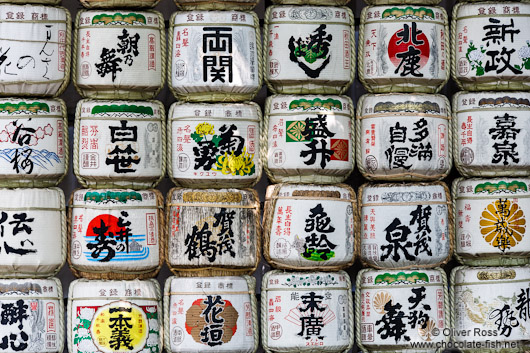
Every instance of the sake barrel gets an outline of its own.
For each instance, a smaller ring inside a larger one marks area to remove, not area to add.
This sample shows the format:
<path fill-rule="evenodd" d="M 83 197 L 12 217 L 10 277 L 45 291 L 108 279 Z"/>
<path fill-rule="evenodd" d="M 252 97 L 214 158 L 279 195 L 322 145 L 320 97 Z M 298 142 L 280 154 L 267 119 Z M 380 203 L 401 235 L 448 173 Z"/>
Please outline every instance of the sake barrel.
<path fill-rule="evenodd" d="M 234 102 L 252 100 L 262 87 L 261 59 L 262 50 L 258 16 L 253 12 L 231 11 L 186 11 L 174 13 L 170 19 L 169 38 L 170 47 L 167 74 L 169 87 L 172 93 L 181 101 L 224 102 Z"/>
<path fill-rule="evenodd" d="M 451 37 L 452 47 L 452 74 L 453 78 L 461 89 L 473 91 L 496 90 L 530 90 L 530 44 L 527 31 L 530 26 L 530 4 L 517 2 L 481 2 L 479 3 L 460 3 L 455 5 L 453 9 Z"/>
<path fill-rule="evenodd" d="M 415 348 L 422 343 L 437 345 L 447 344 L 449 337 L 441 333 L 449 329 L 449 300 L 446 275 L 442 269 L 436 268 L 427 270 L 417 269 L 410 269 L 405 271 L 364 269 L 357 274 L 355 299 L 356 305 L 356 335 L 357 345 L 365 352 L 436 352 L 436 349 Z"/>
<path fill-rule="evenodd" d="M 365 95 L 360 98 L 357 114 L 357 145 L 356 150 L 359 169 L 365 178 L 372 180 L 429 180 L 445 178 L 451 169 L 452 164 L 450 119 L 451 113 L 448 99 L 441 95 L 419 94 L 410 95 L 392 93 L 388 94 Z"/>
<path fill-rule="evenodd" d="M 388 184 L 363 184 L 359 190 L 359 212 L 361 220 L 362 235 L 357 238 L 357 250 L 364 265 L 380 269 L 396 269 L 427 268 L 442 265 L 448 262 L 452 255 L 454 238 L 453 217 L 449 191 L 446 185 L 440 181 L 432 183 Z"/>
<path fill-rule="evenodd" d="M 266 353 L 277 352 L 348 352 L 354 344 L 353 301 L 349 275 L 343 271 L 329 273 L 319 272 L 298 272 L 268 271 L 263 277 L 261 292 L 261 331 L 262 345 Z"/>
<path fill-rule="evenodd" d="M 45 187 L 58 185 L 66 174 L 69 156 L 68 149 L 68 127 L 67 114 L 65 102 L 59 99 L 28 99 L 6 98 L 0 100 L 0 164 L 0 186 L 9 187 Z"/>
<path fill-rule="evenodd" d="M 69 242 L 68 262 L 74 275 L 92 279 L 121 279 L 148 278 L 156 276 L 164 260 L 165 238 L 164 234 L 165 228 L 163 206 L 163 195 L 157 190 L 145 190 L 137 191 L 129 189 L 78 189 L 73 192 L 70 202 L 69 215 L 70 226 L 68 244 Z"/>
<path fill-rule="evenodd" d="M 530 343 L 528 339 L 528 333 L 530 329 L 530 321 L 528 308 L 530 295 L 530 267 L 469 267 L 463 266 L 454 268 L 451 273 L 451 304 L 452 318 L 451 327 L 454 328 L 452 334 L 454 342 L 462 352 L 491 353 L 504 352 L 509 353 L 527 352 L 530 348 Z M 473 347 L 469 345 L 470 341 L 474 343 Z"/>
<path fill-rule="evenodd" d="M 265 127 L 262 131 L 262 162 L 269 179 L 273 182 L 315 183 L 322 184 L 344 182 L 352 171 L 354 166 L 354 135 L 353 104 L 350 98 L 345 96 L 295 95 L 275 95 L 268 98 L 265 105 Z"/>
<path fill-rule="evenodd" d="M 2 59 L 0 65 L 0 96 L 58 96 L 62 94 L 68 85 L 70 73 L 71 20 L 70 13 L 64 7 L 53 7 L 38 5 L 24 5 L 0 4 L 0 32 L 3 36 L 0 40 L 0 55 Z"/>
<path fill-rule="evenodd" d="M 530 263 L 530 237 L 526 236 L 526 218 L 530 211 L 529 178 L 506 178 L 484 179 L 456 179 L 453 183 L 453 196 L 455 220 L 455 236 L 456 240 L 455 253 L 461 263 L 475 266 L 502 265 L 522 265 Z"/>
<path fill-rule="evenodd" d="M 409 92 L 436 93 L 446 84 L 449 78 L 449 31 L 447 14 L 444 8 L 419 5 L 400 5 L 396 6 L 371 6 L 363 8 L 359 33 L 359 42 L 363 44 L 359 49 L 358 54 L 359 78 L 365 89 L 372 93 L 397 92 Z"/>
<path fill-rule="evenodd" d="M 66 217 L 64 192 L 60 189 L 54 187 L 38 189 L 29 188 L 11 189 L 0 189 L 0 235 L 2 239 L 0 246 L 0 277 L 5 278 L 46 277 L 56 274 L 65 263 L 67 247 L 66 238 Z"/>
<path fill-rule="evenodd" d="M 453 153 L 455 165 L 460 174 L 467 177 L 530 176 L 530 156 L 527 152 L 530 148 L 530 136 L 528 132 L 530 128 L 530 93 L 522 92 L 458 92 L 453 97 Z"/>
<path fill-rule="evenodd" d="M 184 10 L 244 10 L 248 11 L 253 9 L 259 2 L 258 0 L 215 0 L 211 1 L 201 0 L 173 0 L 177 7 L 178 8 Z"/>
<path fill-rule="evenodd" d="M 166 164 L 166 149 L 165 112 L 163 104 L 158 101 L 117 101 L 95 100 L 81 100 L 77 105 L 74 138 L 74 173 L 81 184 L 85 187 L 94 187 L 98 188 L 119 187 L 139 189 L 155 187 L 164 176 Z"/>
<path fill-rule="evenodd" d="M 264 60 L 265 64 L 264 73 L 267 86 L 273 93 L 294 94 L 345 94 L 354 79 L 355 61 L 354 53 L 355 49 L 354 16 L 351 10 L 345 7 L 317 6 L 304 5 L 300 6 L 290 6 L 268 6 L 265 15 L 265 37 L 268 44 L 264 47 Z"/>
<path fill-rule="evenodd" d="M 114 8 L 127 7 L 140 8 L 153 8 L 158 4 L 160 0 L 134 0 L 130 1 L 122 0 L 79 0 L 82 5 L 86 8 Z"/>
<path fill-rule="evenodd" d="M 330 270 L 334 271 L 351 266 L 354 261 L 354 237 L 358 237 L 358 229 L 359 221 L 356 206 L 356 196 L 354 190 L 346 184 L 326 185 L 275 184 L 267 188 L 263 223 L 265 244 L 264 249 L 264 257 L 273 267 L 278 268 L 301 270 Z"/>
<path fill-rule="evenodd" d="M 64 324 L 64 309 L 61 282 L 56 278 L 51 277 L 47 279 L 0 279 L 0 314 L 2 318 L 0 328 L 0 352 L 25 352 L 62 353 L 65 339 Z"/>
<path fill-rule="evenodd" d="M 79 11 L 75 22 L 73 82 L 80 95 L 85 98 L 142 100 L 154 98 L 165 84 L 166 46 L 164 20 L 161 13 L 154 11 L 144 11 L 107 9 L 105 10 L 89 10 Z"/>
<path fill-rule="evenodd" d="M 164 344 L 167 351 L 171 353 L 182 352 L 220 352 L 243 353 L 257 352 L 259 340 L 258 317 L 255 293 L 255 278 L 248 276 L 225 276 L 221 277 L 170 277 L 166 280 L 164 292 L 164 313 L 165 339 Z"/>
<path fill-rule="evenodd" d="M 260 143 L 261 108 L 255 103 L 180 103 L 172 104 L 168 116 L 168 132 L 169 138 L 168 151 L 170 155 L 169 176 L 175 184 L 186 187 L 208 188 L 239 187 L 252 187 L 260 180 L 262 171 L 262 164 L 259 157 Z"/>
<path fill-rule="evenodd" d="M 79 279 L 72 282 L 69 289 L 67 322 L 68 342 L 68 352 L 132 352 L 162 352 L 163 317 L 160 288 L 158 283 L 155 279 L 147 280 L 112 281 Z"/>
<path fill-rule="evenodd" d="M 194 189 L 174 188 L 169 191 L 167 198 L 167 209 L 169 240 L 166 257 L 168 266 L 172 272 L 181 276 L 213 276 L 249 274 L 255 271 L 260 260 L 261 242 L 260 209 L 259 198 L 256 191 L 251 189 Z"/>

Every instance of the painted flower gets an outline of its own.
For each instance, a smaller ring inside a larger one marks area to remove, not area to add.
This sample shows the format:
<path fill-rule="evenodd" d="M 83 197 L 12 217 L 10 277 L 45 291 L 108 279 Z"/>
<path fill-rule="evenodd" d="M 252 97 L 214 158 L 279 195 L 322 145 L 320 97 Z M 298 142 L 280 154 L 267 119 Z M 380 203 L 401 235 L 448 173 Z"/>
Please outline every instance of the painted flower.
<path fill-rule="evenodd" d="M 236 156 L 233 151 L 229 155 L 226 151 L 224 155 L 219 156 L 216 162 L 216 170 L 221 172 L 226 175 L 230 174 L 235 176 L 236 175 L 242 176 L 246 175 L 250 175 L 254 173 L 254 165 L 253 158 L 254 154 L 248 154 L 245 147 L 240 155 Z"/>
<path fill-rule="evenodd" d="M 507 199 L 498 199 L 487 206 L 482 213 L 480 221 L 480 227 L 482 236 L 487 243 L 503 252 L 515 246 L 521 241 L 524 236 L 526 228 L 526 223 L 525 216 L 522 209 L 517 204 Z"/>
<path fill-rule="evenodd" d="M 527 45 L 520 48 L 518 52 L 519 55 L 522 60 L 530 58 L 530 41 L 526 40 Z"/>
<path fill-rule="evenodd" d="M 158 320 L 152 319 L 148 320 L 149 330 L 158 331 L 159 327 Z"/>
<path fill-rule="evenodd" d="M 82 337 L 90 336 L 88 329 L 84 328 L 80 328 L 77 330 L 77 334 Z"/>
<path fill-rule="evenodd" d="M 77 347 L 77 351 L 87 353 L 98 352 L 98 349 L 91 340 L 85 339 L 80 342 Z"/>
<path fill-rule="evenodd" d="M 202 137 L 206 135 L 215 135 L 214 126 L 208 123 L 204 122 L 199 124 L 198 124 L 195 129 L 195 132 Z"/>
<path fill-rule="evenodd" d="M 482 53 L 478 48 L 469 52 L 469 57 L 471 61 L 478 61 L 476 62 L 482 61 L 482 60 L 484 57 L 484 53 Z"/>
<path fill-rule="evenodd" d="M 159 335 L 154 333 L 150 333 L 147 339 L 147 346 L 155 346 L 159 344 Z"/>
<path fill-rule="evenodd" d="M 91 308 L 83 308 L 80 310 L 80 314 L 79 317 L 82 319 L 91 321 L 95 312 L 95 309 Z"/>

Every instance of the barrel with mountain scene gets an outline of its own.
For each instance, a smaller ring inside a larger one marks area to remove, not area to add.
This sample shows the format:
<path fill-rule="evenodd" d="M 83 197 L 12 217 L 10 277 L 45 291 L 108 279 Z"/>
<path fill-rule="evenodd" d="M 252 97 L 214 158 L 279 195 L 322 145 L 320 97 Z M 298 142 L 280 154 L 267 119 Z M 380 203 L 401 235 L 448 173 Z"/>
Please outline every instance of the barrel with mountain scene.
<path fill-rule="evenodd" d="M 124 7 L 131 8 L 153 8 L 158 4 L 160 0 L 79 0 L 82 5 L 86 8 L 120 8 Z"/>

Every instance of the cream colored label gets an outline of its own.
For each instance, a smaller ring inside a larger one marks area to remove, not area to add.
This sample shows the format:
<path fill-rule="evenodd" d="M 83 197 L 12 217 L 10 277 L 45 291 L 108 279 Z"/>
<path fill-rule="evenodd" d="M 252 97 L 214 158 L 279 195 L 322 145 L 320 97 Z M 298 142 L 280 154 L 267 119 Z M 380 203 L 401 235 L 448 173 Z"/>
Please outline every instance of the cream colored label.
<path fill-rule="evenodd" d="M 448 225 L 449 221 L 447 200 L 443 186 L 431 185 L 433 186 L 401 187 L 372 187 L 364 188 L 362 197 L 363 203 L 361 210 L 362 233 L 361 240 L 361 256 L 364 261 L 386 268 L 435 264 L 445 260 L 449 254 L 450 241 Z"/>
<path fill-rule="evenodd" d="M 105 12 L 87 11 L 83 12 L 79 18 L 78 28 L 77 59 L 77 80 L 79 85 L 99 87 L 103 86 L 112 87 L 151 88 L 161 86 L 162 78 L 162 67 L 161 36 L 159 28 L 159 18 L 155 13 L 145 12 L 116 13 L 110 10 Z"/>
<path fill-rule="evenodd" d="M 79 174 L 84 177 L 88 176 L 114 178 L 118 180 L 122 178 L 148 177 L 156 179 L 162 174 L 162 163 L 165 145 L 162 138 L 165 127 L 161 119 L 162 112 L 157 104 L 137 102 L 111 101 L 104 101 L 98 102 L 89 101 L 81 103 L 81 115 L 78 119 L 79 131 L 76 131 L 78 143 Z"/>
<path fill-rule="evenodd" d="M 387 7 L 379 6 L 368 8 L 365 13 L 364 24 L 364 42 L 361 49 L 364 60 L 364 74 L 366 79 L 375 80 L 380 79 L 382 83 L 387 79 L 421 81 L 431 81 L 430 85 L 442 83 L 446 77 L 449 63 L 448 48 L 445 48 L 445 39 L 449 34 L 443 23 L 447 21 L 445 12 L 441 8 L 410 6 L 403 5 L 399 7 Z"/>
<path fill-rule="evenodd" d="M 512 254 L 530 253 L 530 239 L 527 235 L 527 218 L 530 213 L 530 200 L 528 196 L 528 179 L 483 179 L 478 181 L 472 180 L 460 182 L 457 188 L 456 213 L 456 250 L 458 254 L 463 255 L 479 256 L 480 254 L 503 255 L 508 256 Z"/>
<path fill-rule="evenodd" d="M 467 4 L 460 7 L 457 14 L 455 31 L 456 41 L 453 48 L 456 62 L 456 77 L 464 81 L 474 81 L 479 82 L 483 79 L 493 83 L 492 78 L 497 78 L 505 80 L 527 80 L 530 75 L 530 45 L 526 31 L 530 26 L 530 4 L 508 3 L 499 4 L 492 3 L 488 4 Z"/>
<path fill-rule="evenodd" d="M 266 75 L 270 81 L 311 80 L 349 82 L 352 65 L 351 56 L 352 50 L 350 40 L 350 13 L 345 8 L 335 7 L 321 7 L 303 6 L 299 7 L 275 6 L 270 10 L 266 49 Z"/>

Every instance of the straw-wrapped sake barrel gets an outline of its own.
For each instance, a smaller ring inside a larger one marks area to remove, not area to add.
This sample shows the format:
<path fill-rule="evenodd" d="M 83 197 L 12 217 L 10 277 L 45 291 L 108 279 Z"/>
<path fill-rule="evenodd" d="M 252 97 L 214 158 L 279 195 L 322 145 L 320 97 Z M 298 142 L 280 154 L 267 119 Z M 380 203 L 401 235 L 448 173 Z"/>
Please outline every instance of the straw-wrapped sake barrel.
<path fill-rule="evenodd" d="M 164 19 L 161 13 L 154 11 L 142 11 L 107 9 L 105 10 L 91 10 L 79 11 L 75 23 L 74 50 L 73 55 L 74 59 L 73 82 L 80 95 L 85 98 L 145 100 L 154 98 L 165 84 L 166 48 Z"/>
<path fill-rule="evenodd" d="M 518 2 L 502 2 L 458 3 L 453 8 L 451 31 L 451 70 L 453 78 L 461 89 L 473 91 L 494 90 L 530 90 L 530 43 L 528 33 L 530 26 L 530 4 Z"/>
<path fill-rule="evenodd" d="M 81 184 L 85 187 L 107 188 L 116 187 L 143 189 L 156 186 L 164 176 L 166 164 L 166 139 L 165 112 L 163 104 L 158 101 L 125 101 L 81 100 L 77 105 L 74 136 L 74 173 Z"/>
<path fill-rule="evenodd" d="M 524 92 L 458 92 L 453 97 L 453 109 L 452 130 L 454 163 L 459 173 L 467 177 L 530 176 L 530 170 L 530 113 L 530 93 Z"/>
<path fill-rule="evenodd" d="M 459 178 L 453 182 L 453 197 L 455 220 L 455 253 L 459 261 L 464 264 L 476 266 L 501 265 L 522 265 L 530 263 L 530 236 L 526 235 L 527 224 L 526 219 L 530 213 L 530 195 L 529 191 L 530 179 L 526 178 L 467 179 Z"/>
<path fill-rule="evenodd" d="M 530 287 L 530 266 L 518 267 L 471 267 L 464 266 L 454 268 L 451 273 L 451 318 L 452 336 L 456 348 L 465 353 L 521 353 L 530 351 L 529 333 L 530 329 L 530 313 L 529 309 Z"/>
<path fill-rule="evenodd" d="M 162 352 L 163 318 L 160 287 L 156 280 L 111 281 L 79 279 L 70 283 L 67 320 L 68 352 L 104 352 L 108 353 L 157 352 Z"/>
<path fill-rule="evenodd" d="M 344 182 L 352 171 L 354 166 L 354 137 L 353 104 L 350 98 L 345 96 L 283 95 L 275 95 L 268 98 L 265 105 L 265 118 L 262 133 L 261 159 L 269 179 L 273 182 L 317 183 L 322 184 Z"/>
<path fill-rule="evenodd" d="M 24 5 L 0 4 L 0 72 L 0 96 L 58 96 L 63 93 L 69 82 L 71 62 L 70 48 L 71 44 L 71 20 L 70 13 L 64 7 L 53 7 L 38 5 Z"/>
<path fill-rule="evenodd" d="M 169 191 L 167 198 L 167 222 L 169 237 L 166 257 L 168 266 L 172 272 L 181 276 L 209 276 L 250 274 L 256 269 L 260 259 L 261 243 L 260 206 L 256 190 L 246 189 L 191 189 L 175 188 Z"/>
<path fill-rule="evenodd" d="M 241 10 L 248 11 L 253 9 L 259 2 L 259 0 L 173 0 L 177 7 L 178 8 L 184 10 Z"/>
<path fill-rule="evenodd" d="M 229 11 L 189 11 L 174 13 L 170 19 L 169 42 L 170 48 L 169 52 L 167 77 L 170 90 L 180 101 L 225 102 L 234 102 L 250 100 L 258 93 L 262 85 L 262 59 L 261 55 L 262 47 L 259 26 L 259 20 L 255 12 Z"/>
<path fill-rule="evenodd" d="M 165 329 L 164 344 L 168 353 L 219 352 L 242 353 L 253 353 L 258 349 L 259 337 L 257 304 L 255 294 L 255 278 L 248 276 L 225 276 L 221 277 L 196 277 L 192 278 L 170 277 L 166 280 L 164 292 L 164 325 Z"/>
<path fill-rule="evenodd" d="M 442 265 L 449 261 L 452 255 L 454 233 L 450 193 L 446 185 L 440 182 L 433 183 L 387 184 L 365 184 L 359 188 L 359 212 L 361 220 L 361 235 L 357 237 L 357 250 L 360 254 L 361 260 L 365 265 L 381 269 L 396 269 L 427 268 Z"/>
<path fill-rule="evenodd" d="M 160 0 L 79 0 L 82 5 L 86 8 L 120 8 L 124 7 L 129 8 L 131 7 L 136 8 L 153 8 L 158 4 Z"/>
<path fill-rule="evenodd" d="M 157 190 L 146 190 L 136 191 L 128 189 L 77 189 L 71 196 L 69 212 L 68 255 L 68 262 L 74 275 L 92 279 L 121 279 L 148 278 L 156 276 L 163 262 L 165 247 L 165 227 L 163 205 L 163 195 Z"/>
<path fill-rule="evenodd" d="M 249 103 L 217 103 L 213 104 L 199 103 L 176 103 L 171 106 L 168 116 L 168 132 L 169 176 L 175 184 L 186 187 L 209 188 L 238 187 L 252 187 L 261 179 L 262 165 L 259 156 L 260 144 L 261 108 L 254 102 Z"/>
<path fill-rule="evenodd" d="M 273 267 L 278 268 L 302 270 L 330 270 L 335 271 L 352 265 L 354 261 L 354 238 L 358 236 L 359 219 L 358 218 L 355 191 L 349 186 L 344 184 L 328 185 L 277 184 L 267 187 L 263 224 L 265 244 L 264 249 L 264 257 Z"/>
<path fill-rule="evenodd" d="M 52 353 L 63 353 L 65 337 L 64 324 L 64 308 L 61 282 L 56 278 L 51 277 L 47 279 L 0 279 L 0 315 L 1 319 L 0 332 L 0 351 L 8 353 L 25 352 Z"/>
<path fill-rule="evenodd" d="M 449 32 L 447 13 L 444 8 L 418 5 L 399 5 L 395 6 L 373 6 L 363 8 L 361 15 L 361 25 L 359 31 L 359 41 L 361 45 L 358 52 L 359 79 L 367 90 L 372 93 L 395 92 L 411 92 L 434 93 L 439 92 L 448 80 L 450 71 Z"/>
<path fill-rule="evenodd" d="M 439 344 L 447 343 L 449 336 L 442 333 L 449 330 L 449 306 L 448 285 L 445 273 L 441 268 L 427 270 L 413 269 L 403 271 L 362 269 L 357 276 L 355 300 L 356 305 L 355 320 L 356 337 L 357 345 L 365 352 L 405 352 L 410 353 L 439 352 L 435 349 L 415 348 L 411 344 Z"/>
<path fill-rule="evenodd" d="M 41 187 L 54 186 L 61 182 L 67 172 L 69 155 L 68 150 L 68 127 L 67 114 L 65 102 L 59 99 L 40 99 L 36 98 L 28 99 L 7 98 L 0 101 L 0 186 L 9 187 Z"/>
<path fill-rule="evenodd" d="M 265 39 L 267 44 L 264 48 L 264 74 L 267 85 L 272 92 L 288 94 L 344 94 L 353 81 L 355 69 L 355 47 L 354 16 L 350 8 L 342 7 L 316 6 L 305 5 L 301 6 L 287 6 L 268 6 L 265 15 Z"/>
<path fill-rule="evenodd" d="M 53 187 L 40 189 L 27 188 L 13 189 L 0 189 L 0 278 L 46 277 L 56 274 L 65 263 L 67 248 L 66 238 L 67 228 L 66 223 L 65 196 L 61 189 Z"/>
<path fill-rule="evenodd" d="M 451 116 L 449 101 L 445 96 L 440 95 L 418 94 L 411 95 L 393 93 L 389 94 L 374 95 L 368 94 L 360 97 L 357 113 L 356 139 L 357 143 L 356 152 L 358 165 L 363 176 L 370 180 L 426 180 L 441 179 L 447 176 L 452 166 L 450 120 Z"/>
<path fill-rule="evenodd" d="M 334 353 L 347 352 L 352 348 L 354 341 L 354 326 L 353 297 L 349 275 L 343 271 L 329 273 L 319 272 L 285 272 L 276 270 L 267 272 L 263 277 L 261 292 L 261 335 L 262 345 L 266 353 L 293 352 L 329 352 Z"/>

